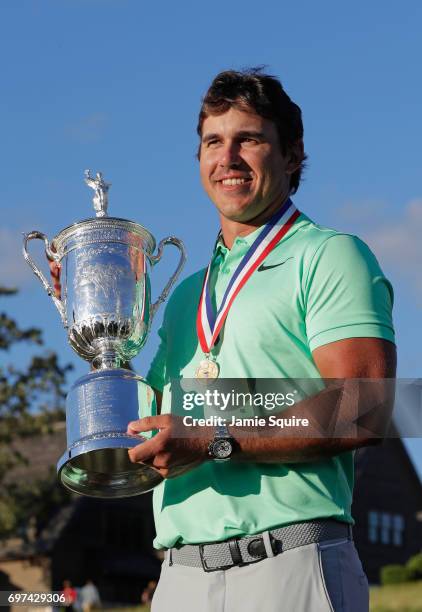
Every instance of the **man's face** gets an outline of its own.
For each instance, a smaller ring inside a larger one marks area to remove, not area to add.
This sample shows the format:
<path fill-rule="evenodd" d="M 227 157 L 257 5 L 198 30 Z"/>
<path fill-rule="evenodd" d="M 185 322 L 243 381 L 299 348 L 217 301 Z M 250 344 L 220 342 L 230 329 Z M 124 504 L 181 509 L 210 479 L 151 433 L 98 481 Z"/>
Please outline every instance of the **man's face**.
<path fill-rule="evenodd" d="M 275 123 L 252 112 L 248 112 L 232 107 L 222 115 L 210 115 L 203 121 L 200 151 L 200 175 L 205 190 L 221 214 L 226 218 L 234 221 L 247 223 L 278 202 L 282 203 L 289 193 L 290 174 L 296 169 L 282 153 Z"/>

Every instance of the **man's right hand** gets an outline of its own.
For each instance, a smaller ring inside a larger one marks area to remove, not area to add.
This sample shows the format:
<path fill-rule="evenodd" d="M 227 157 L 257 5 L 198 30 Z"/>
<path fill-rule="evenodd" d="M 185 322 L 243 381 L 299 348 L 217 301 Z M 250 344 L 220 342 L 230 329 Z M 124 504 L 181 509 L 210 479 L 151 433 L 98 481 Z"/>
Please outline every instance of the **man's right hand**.
<path fill-rule="evenodd" d="M 53 282 L 54 294 L 56 298 L 61 299 L 61 285 L 60 278 L 61 268 L 61 264 L 55 261 L 48 260 L 50 270 L 50 274 Z"/>

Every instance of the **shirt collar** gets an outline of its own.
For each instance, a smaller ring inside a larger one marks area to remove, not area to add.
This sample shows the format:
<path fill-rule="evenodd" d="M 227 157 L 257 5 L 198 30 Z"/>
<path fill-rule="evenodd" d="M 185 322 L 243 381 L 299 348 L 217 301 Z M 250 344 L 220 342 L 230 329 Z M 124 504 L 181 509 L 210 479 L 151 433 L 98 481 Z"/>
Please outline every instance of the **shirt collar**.
<path fill-rule="evenodd" d="M 252 232 L 244 236 L 237 236 L 234 241 L 232 248 L 236 246 L 245 246 L 248 248 L 250 247 L 261 232 L 265 226 L 265 224 L 258 227 Z M 226 255 L 229 250 L 224 243 L 221 229 L 218 234 L 214 248 L 214 255 L 223 254 L 221 255 Z"/>
<path fill-rule="evenodd" d="M 239 250 L 243 248 L 246 252 L 256 239 L 262 231 L 266 224 L 263 224 L 250 233 L 245 236 L 237 236 L 233 244 L 233 247 L 238 247 Z M 222 234 L 221 229 L 217 236 L 216 242 L 214 246 L 214 251 L 213 256 L 216 257 L 220 255 L 225 258 L 229 250 L 224 243 Z M 300 213 L 299 221 L 311 220 L 301 213 Z M 294 224 L 296 231 L 298 227 L 298 220 L 297 218 Z M 288 233 L 290 234 L 292 228 L 291 227 Z"/>

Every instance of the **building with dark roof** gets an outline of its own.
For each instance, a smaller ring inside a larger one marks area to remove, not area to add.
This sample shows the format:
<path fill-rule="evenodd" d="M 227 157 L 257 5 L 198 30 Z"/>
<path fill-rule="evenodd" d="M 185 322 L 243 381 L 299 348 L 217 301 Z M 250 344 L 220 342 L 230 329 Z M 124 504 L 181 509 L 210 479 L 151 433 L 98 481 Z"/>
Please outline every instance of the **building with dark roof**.
<path fill-rule="evenodd" d="M 355 520 L 354 535 L 357 547 L 370 583 L 377 583 L 379 579 L 379 571 L 382 566 L 389 564 L 403 564 L 412 556 L 422 551 L 422 485 L 419 477 L 403 443 L 400 438 L 386 439 L 381 446 L 363 448 L 356 451 L 354 501 L 351 513 Z"/>

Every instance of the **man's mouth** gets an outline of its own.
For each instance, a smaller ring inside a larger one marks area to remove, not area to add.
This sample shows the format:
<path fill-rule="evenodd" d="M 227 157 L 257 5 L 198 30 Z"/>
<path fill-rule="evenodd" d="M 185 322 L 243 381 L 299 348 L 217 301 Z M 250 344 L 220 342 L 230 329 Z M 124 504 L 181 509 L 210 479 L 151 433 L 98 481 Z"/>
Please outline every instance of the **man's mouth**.
<path fill-rule="evenodd" d="M 228 186 L 241 185 L 247 182 L 249 182 L 252 180 L 249 178 L 227 178 L 220 181 L 222 184 Z"/>
<path fill-rule="evenodd" d="M 243 176 L 239 175 L 231 176 L 221 176 L 213 180 L 215 183 L 225 188 L 233 188 L 251 183 L 254 177 L 248 176 Z"/>

